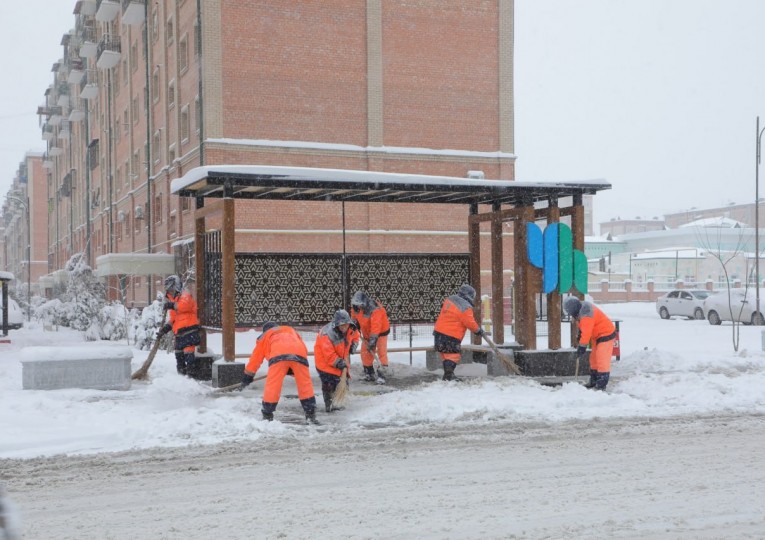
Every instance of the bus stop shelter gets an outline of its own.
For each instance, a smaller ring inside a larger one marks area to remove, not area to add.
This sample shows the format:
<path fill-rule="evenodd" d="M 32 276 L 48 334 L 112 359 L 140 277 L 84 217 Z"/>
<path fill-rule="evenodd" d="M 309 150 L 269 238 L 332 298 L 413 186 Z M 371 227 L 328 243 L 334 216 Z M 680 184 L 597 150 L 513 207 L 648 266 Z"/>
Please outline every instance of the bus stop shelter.
<path fill-rule="evenodd" d="M 251 165 L 218 165 L 195 168 L 172 182 L 171 193 L 195 199 L 195 222 L 196 296 L 201 312 L 205 305 L 203 265 L 206 219 L 213 215 L 222 217 L 221 237 L 222 277 L 221 327 L 224 359 L 232 362 L 235 357 L 235 199 L 262 200 L 377 203 L 466 205 L 468 209 L 467 229 L 471 280 L 479 299 L 481 295 L 480 227 L 483 222 L 490 223 L 491 316 L 494 340 L 498 344 L 504 344 L 503 282 L 503 223 L 514 221 L 514 284 L 516 301 L 515 340 L 523 349 L 537 349 L 535 297 L 541 290 L 541 271 L 531 263 L 527 254 L 528 242 L 527 223 L 542 221 L 547 225 L 560 222 L 561 217 L 570 216 L 573 249 L 584 251 L 584 214 L 583 197 L 611 187 L 609 183 L 599 180 L 556 182 L 533 182 L 490 180 L 353 170 Z M 561 343 L 561 322 L 559 317 L 549 317 L 548 349 L 558 349 Z M 547 313 L 561 313 L 560 291 L 547 294 Z M 481 321 L 480 306 L 479 302 L 475 307 L 477 320 Z M 571 202 L 561 207 L 562 200 Z"/>

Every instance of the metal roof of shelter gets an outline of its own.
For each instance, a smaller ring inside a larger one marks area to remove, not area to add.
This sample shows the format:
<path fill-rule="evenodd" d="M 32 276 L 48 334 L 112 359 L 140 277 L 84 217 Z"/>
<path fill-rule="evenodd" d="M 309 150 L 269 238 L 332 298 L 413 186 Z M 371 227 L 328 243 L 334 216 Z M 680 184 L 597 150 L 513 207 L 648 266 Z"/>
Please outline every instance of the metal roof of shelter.
<path fill-rule="evenodd" d="M 575 195 L 593 194 L 611 188 L 611 184 L 601 180 L 590 180 L 559 182 L 530 182 L 499 180 L 490 180 L 353 170 L 310 168 L 303 167 L 218 165 L 194 168 L 182 177 L 172 181 L 171 193 L 184 197 L 219 198 L 227 197 L 240 199 L 408 203 L 529 205 L 541 201 Z"/>

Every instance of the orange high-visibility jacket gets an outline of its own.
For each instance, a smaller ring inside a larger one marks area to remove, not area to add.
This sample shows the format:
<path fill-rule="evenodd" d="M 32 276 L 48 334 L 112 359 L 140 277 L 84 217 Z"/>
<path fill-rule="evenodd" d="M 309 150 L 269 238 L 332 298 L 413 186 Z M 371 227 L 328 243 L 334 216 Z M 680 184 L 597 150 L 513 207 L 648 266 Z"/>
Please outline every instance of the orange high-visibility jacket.
<path fill-rule="evenodd" d="M 578 317 L 578 324 L 580 332 L 579 346 L 587 346 L 591 341 L 595 342 L 600 338 L 611 336 L 615 331 L 615 324 L 600 309 L 589 302 L 583 301 Z"/>
<path fill-rule="evenodd" d="M 278 326 L 270 329 L 258 337 L 255 347 L 244 370 L 252 375 L 257 372 L 264 360 L 268 360 L 269 365 L 284 360 L 295 361 L 308 366 L 307 355 L 307 347 L 298 333 L 292 328 L 288 326 Z"/>
<path fill-rule="evenodd" d="M 179 330 L 199 325 L 199 320 L 197 314 L 197 304 L 190 292 L 185 290 L 173 297 L 166 293 L 166 299 L 175 303 L 177 309 L 168 311 L 173 333 L 177 334 Z"/>
<path fill-rule="evenodd" d="M 366 314 L 364 310 L 353 313 L 353 317 L 357 322 L 362 335 L 367 341 L 373 336 L 387 335 L 390 330 L 390 325 L 386 310 L 380 302 L 375 300 L 375 306 L 369 314 Z"/>
<path fill-rule="evenodd" d="M 349 353 L 352 342 L 358 342 L 358 332 L 349 328 L 345 335 L 340 335 L 331 324 L 327 324 L 320 331 L 314 346 L 315 365 L 317 370 L 335 375 L 341 375 L 342 371 L 333 365 L 339 359 L 345 359 L 350 369 L 350 360 Z"/>
<path fill-rule="evenodd" d="M 436 321 L 434 329 L 435 331 L 462 341 L 468 328 L 471 332 L 475 332 L 480 328 L 475 319 L 472 305 L 465 299 L 455 294 L 446 298 L 443 303 L 440 313 Z"/>

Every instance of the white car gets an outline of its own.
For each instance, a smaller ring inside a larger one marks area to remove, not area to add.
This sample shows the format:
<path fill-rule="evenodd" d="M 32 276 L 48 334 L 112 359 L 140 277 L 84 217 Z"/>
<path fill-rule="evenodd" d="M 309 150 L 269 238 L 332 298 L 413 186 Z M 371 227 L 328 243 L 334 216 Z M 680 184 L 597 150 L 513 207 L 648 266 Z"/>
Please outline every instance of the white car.
<path fill-rule="evenodd" d="M 16 301 L 9 297 L 8 308 L 8 328 L 13 329 L 18 329 L 23 326 L 24 314 Z M 2 299 L 2 295 L 0 295 L 0 331 L 2 328 L 2 310 L 3 304 Z"/>
<path fill-rule="evenodd" d="M 733 321 L 735 315 L 735 320 L 744 324 L 750 324 L 761 325 L 765 323 L 761 310 L 756 309 L 756 288 L 735 288 L 733 289 L 725 290 L 709 296 L 704 302 L 704 310 L 708 322 L 712 325 L 719 325 L 723 321 Z M 760 289 L 760 304 L 765 306 L 765 289 Z"/>
<path fill-rule="evenodd" d="M 701 320 L 705 318 L 703 306 L 704 301 L 711 293 L 706 290 L 694 290 L 678 289 L 669 292 L 659 297 L 656 302 L 656 310 L 662 319 L 668 319 L 673 316 L 678 316 Z"/>

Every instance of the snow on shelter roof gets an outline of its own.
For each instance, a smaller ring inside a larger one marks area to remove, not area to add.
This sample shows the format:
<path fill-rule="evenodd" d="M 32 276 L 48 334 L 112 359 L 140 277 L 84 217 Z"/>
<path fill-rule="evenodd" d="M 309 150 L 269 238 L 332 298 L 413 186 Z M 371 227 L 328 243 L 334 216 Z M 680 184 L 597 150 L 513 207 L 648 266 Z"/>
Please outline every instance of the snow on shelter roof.
<path fill-rule="evenodd" d="M 554 197 L 564 197 L 579 194 L 594 194 L 598 191 L 612 188 L 610 184 L 601 180 L 590 180 L 559 182 L 527 182 L 500 180 L 490 180 L 353 170 L 251 165 L 219 165 L 194 168 L 182 177 L 172 181 L 171 192 L 184 197 L 220 198 L 224 197 L 250 199 L 370 202 L 480 204 L 496 203 L 501 204 L 528 205 Z"/>

